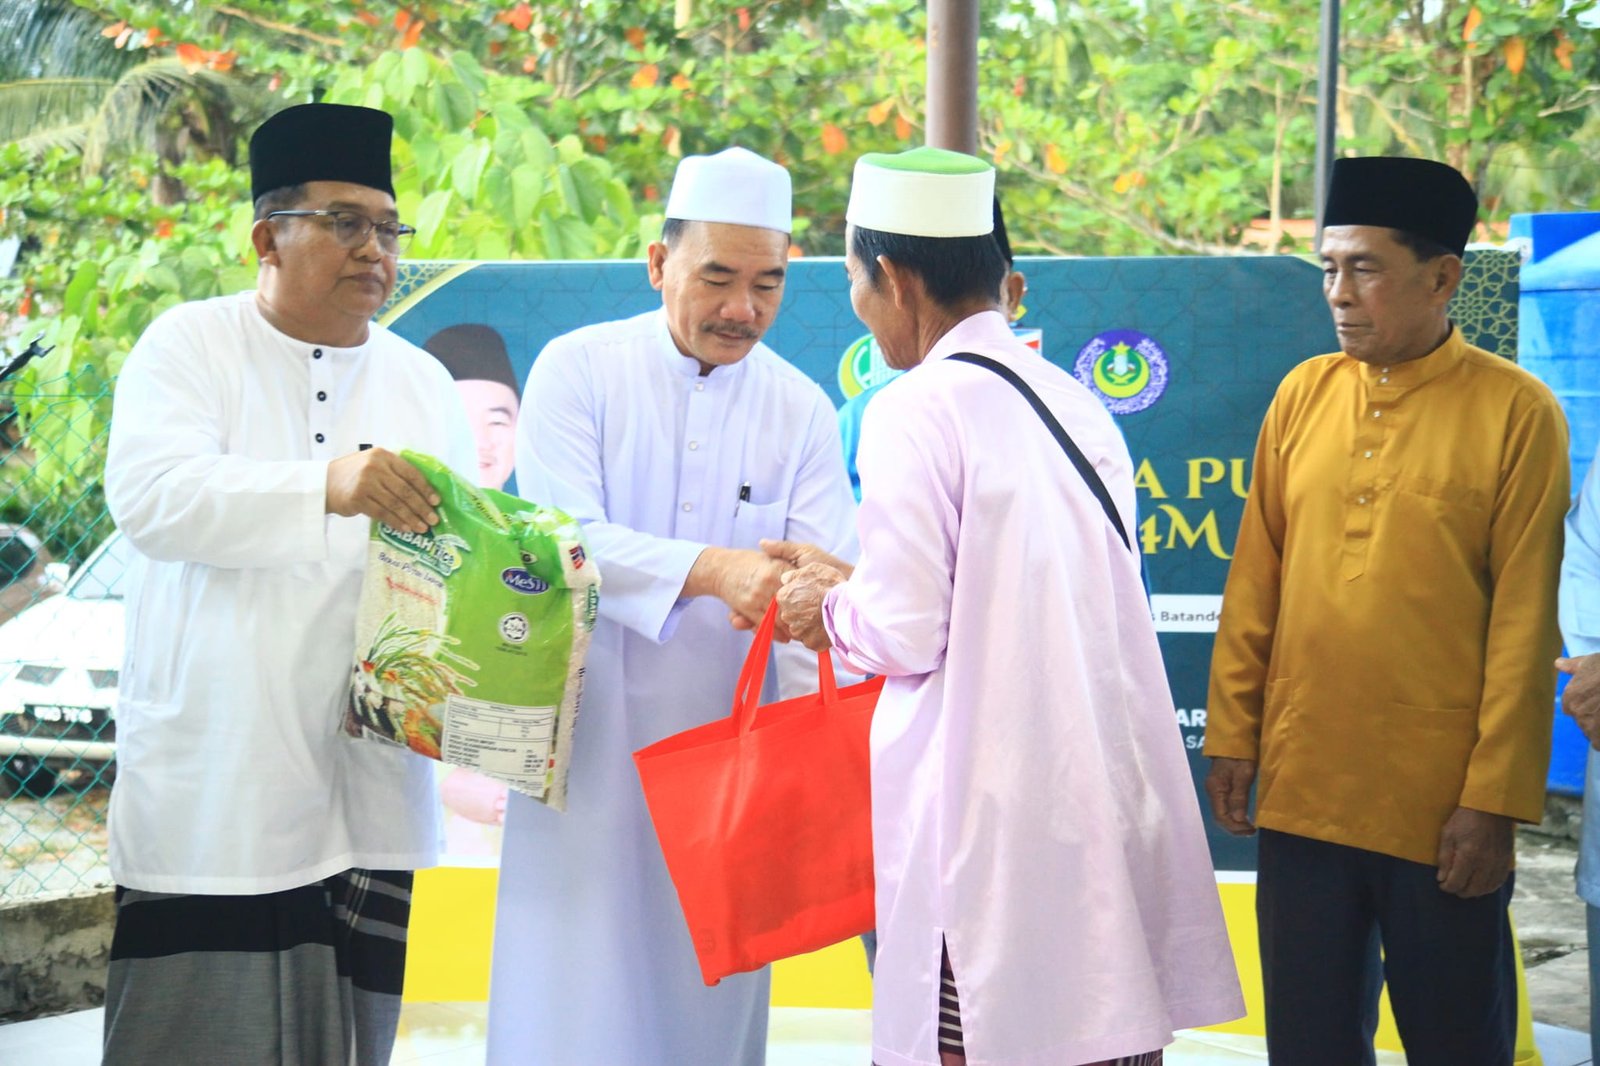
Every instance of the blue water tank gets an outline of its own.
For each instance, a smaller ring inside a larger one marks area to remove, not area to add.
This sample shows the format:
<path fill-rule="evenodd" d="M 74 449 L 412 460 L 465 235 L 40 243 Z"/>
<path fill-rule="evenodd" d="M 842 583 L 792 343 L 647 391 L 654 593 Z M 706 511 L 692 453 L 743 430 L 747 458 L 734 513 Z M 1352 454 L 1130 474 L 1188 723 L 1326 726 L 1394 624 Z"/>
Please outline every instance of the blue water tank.
<path fill-rule="evenodd" d="M 1581 487 L 1600 442 L 1600 212 L 1557 216 L 1541 226 L 1538 215 L 1520 229 L 1533 241 L 1533 258 L 1521 271 L 1519 313 L 1519 362 L 1551 387 L 1563 407 L 1569 426 L 1574 495 Z M 1552 791 L 1572 795 L 1581 794 L 1589 743 L 1570 717 L 1557 713 L 1548 786 Z M 1514 219 L 1513 234 L 1519 229 Z"/>

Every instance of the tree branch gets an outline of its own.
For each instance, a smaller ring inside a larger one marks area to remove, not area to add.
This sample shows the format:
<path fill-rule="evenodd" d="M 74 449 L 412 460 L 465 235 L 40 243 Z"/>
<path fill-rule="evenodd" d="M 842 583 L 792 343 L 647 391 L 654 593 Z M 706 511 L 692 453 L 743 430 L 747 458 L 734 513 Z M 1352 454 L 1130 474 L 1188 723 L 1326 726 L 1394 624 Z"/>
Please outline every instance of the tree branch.
<path fill-rule="evenodd" d="M 229 5 L 217 5 L 212 9 L 220 14 L 270 30 L 291 36 L 298 37 L 331 47 L 341 47 L 343 42 L 339 38 L 315 33 L 294 25 L 270 20 Z"/>

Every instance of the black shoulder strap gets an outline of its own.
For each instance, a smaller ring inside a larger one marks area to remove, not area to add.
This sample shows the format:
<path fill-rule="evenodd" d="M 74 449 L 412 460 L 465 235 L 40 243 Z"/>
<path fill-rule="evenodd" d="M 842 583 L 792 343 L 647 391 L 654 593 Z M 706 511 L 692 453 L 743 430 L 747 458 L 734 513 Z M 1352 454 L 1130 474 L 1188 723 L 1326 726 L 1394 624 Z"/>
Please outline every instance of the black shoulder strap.
<path fill-rule="evenodd" d="M 1079 473 L 1103 509 L 1125 546 L 1132 550 L 1132 545 L 1125 528 L 1106 487 L 1091 463 L 1037 394 L 1010 368 L 991 358 L 971 353 L 959 353 L 947 357 L 951 360 L 963 362 L 990 370 L 1005 380 L 1020 392 L 1040 417 Z"/>

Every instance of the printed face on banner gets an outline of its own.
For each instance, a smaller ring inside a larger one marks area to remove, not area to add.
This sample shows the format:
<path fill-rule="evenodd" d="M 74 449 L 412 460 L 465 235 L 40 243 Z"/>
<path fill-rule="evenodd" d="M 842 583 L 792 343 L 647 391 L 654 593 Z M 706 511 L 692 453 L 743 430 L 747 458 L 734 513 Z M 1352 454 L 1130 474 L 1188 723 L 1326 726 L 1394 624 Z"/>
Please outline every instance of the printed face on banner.
<path fill-rule="evenodd" d="M 484 380 L 468 379 L 455 382 L 465 406 L 477 448 L 478 464 L 478 483 L 481 487 L 503 489 L 513 474 L 515 462 L 515 430 L 520 400 L 516 392 L 502 383 Z"/>

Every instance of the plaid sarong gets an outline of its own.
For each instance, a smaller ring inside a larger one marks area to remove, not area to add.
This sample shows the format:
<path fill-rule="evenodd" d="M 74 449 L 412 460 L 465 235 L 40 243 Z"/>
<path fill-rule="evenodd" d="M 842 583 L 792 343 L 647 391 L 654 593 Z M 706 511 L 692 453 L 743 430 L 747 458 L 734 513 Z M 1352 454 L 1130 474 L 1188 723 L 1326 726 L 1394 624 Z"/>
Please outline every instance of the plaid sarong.
<path fill-rule="evenodd" d="M 939 1030 L 938 1045 L 941 1053 L 964 1055 L 964 1049 L 960 1015 L 959 999 L 947 949 L 942 954 L 939 1014 Z M 1161 1049 L 1153 1051 L 1082 1066 L 1162 1066 L 1164 1054 Z"/>
<path fill-rule="evenodd" d="M 413 874 L 409 871 L 349 870 L 314 884 L 265 895 L 225 896 L 152 893 L 118 887 L 105 1016 L 104 1066 L 163 1066 L 192 1063 L 227 1063 L 233 1066 L 386 1066 L 391 1056 L 400 1009 Z"/>

